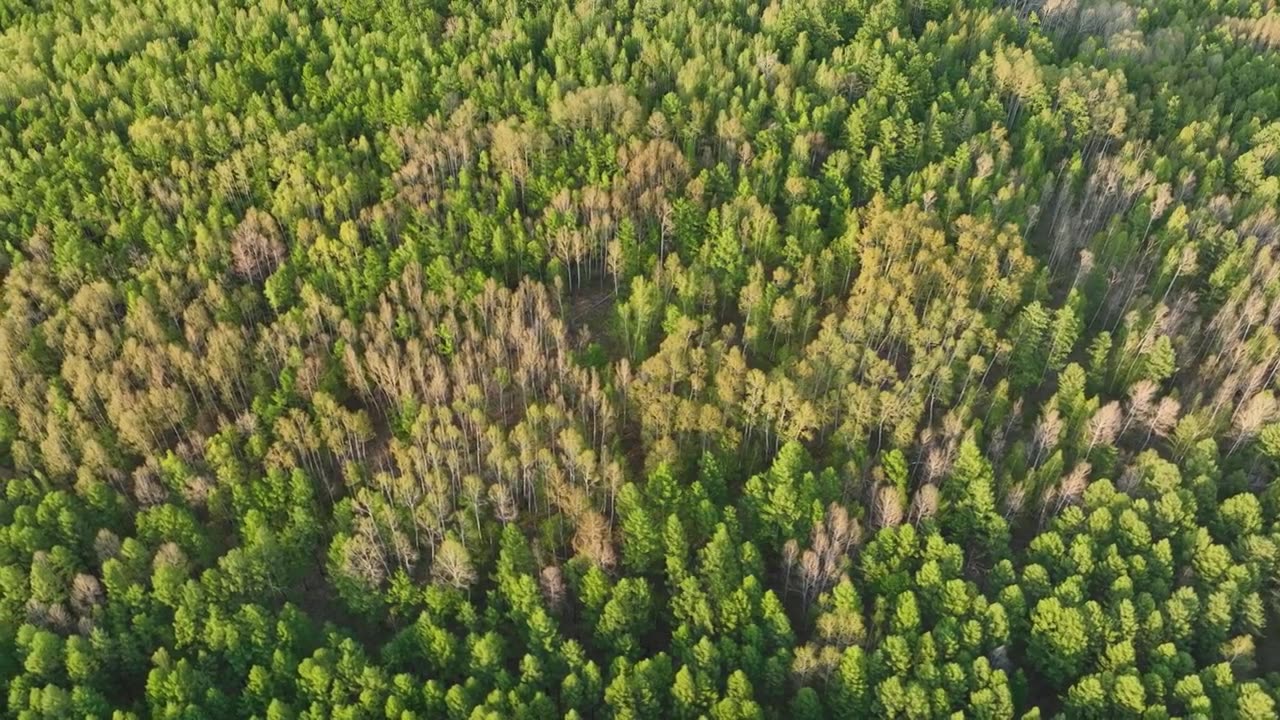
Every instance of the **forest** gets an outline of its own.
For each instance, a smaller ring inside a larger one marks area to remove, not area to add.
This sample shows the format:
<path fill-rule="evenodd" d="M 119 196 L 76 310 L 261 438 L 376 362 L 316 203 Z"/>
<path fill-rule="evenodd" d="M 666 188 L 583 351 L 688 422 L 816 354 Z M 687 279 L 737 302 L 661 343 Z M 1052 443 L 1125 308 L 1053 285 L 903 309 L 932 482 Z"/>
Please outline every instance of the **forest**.
<path fill-rule="evenodd" d="M 1255 0 L 0 0 L 0 716 L 21 719 L 794 720 L 878 718 L 1277 718 L 1280 711 L 1280 2 Z"/>

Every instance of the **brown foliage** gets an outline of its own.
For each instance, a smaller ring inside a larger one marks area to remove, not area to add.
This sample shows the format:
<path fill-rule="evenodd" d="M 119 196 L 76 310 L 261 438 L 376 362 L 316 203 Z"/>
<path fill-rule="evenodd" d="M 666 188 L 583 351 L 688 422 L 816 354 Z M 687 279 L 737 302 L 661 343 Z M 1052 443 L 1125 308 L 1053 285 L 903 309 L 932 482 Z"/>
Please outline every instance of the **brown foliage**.
<path fill-rule="evenodd" d="M 271 275 L 284 259 L 286 251 L 279 226 L 272 215 L 251 207 L 246 213 L 244 218 L 232 233 L 231 246 L 232 268 L 241 277 L 258 282 Z"/>

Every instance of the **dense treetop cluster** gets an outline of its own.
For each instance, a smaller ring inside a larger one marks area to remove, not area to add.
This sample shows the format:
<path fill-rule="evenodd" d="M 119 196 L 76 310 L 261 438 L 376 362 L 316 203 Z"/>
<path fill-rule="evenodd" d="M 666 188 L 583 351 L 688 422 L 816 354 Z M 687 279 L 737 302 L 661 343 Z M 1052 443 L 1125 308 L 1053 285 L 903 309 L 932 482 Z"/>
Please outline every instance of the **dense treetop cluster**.
<path fill-rule="evenodd" d="M 19 718 L 497 719 L 1136 718 L 1275 718 L 1280 707 L 1280 14 L 1275 0 L 652 0 L 619 3 L 500 0 L 33 0 L 0 4 L 0 716 Z"/>

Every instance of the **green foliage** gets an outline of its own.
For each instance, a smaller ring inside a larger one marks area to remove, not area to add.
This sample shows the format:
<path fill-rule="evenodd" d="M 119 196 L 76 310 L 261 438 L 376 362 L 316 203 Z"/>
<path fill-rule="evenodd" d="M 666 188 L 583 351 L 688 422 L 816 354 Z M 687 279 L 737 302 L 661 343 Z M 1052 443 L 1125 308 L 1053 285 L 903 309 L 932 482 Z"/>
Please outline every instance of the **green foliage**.
<path fill-rule="evenodd" d="M 1276 202 L 1280 195 L 1280 76 L 1274 3 L 806 1 L 703 3 L 166 2 L 0 3 L 0 706 L 15 718 L 506 718 L 1221 717 L 1274 718 L 1278 673 L 1272 644 L 1280 538 Z"/>

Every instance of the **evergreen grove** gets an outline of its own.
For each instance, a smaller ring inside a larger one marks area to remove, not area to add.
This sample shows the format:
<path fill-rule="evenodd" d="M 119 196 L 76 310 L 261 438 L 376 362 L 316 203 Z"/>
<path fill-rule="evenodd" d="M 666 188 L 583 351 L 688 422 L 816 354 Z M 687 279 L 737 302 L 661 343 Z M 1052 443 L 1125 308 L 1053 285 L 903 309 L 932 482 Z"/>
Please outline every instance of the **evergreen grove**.
<path fill-rule="evenodd" d="M 1280 695 L 1280 60 L 1280 4 L 1271 0 L 629 0 L 0 0 L 0 716 L 32 719 L 722 720 L 852 718 L 1277 718 Z"/>

